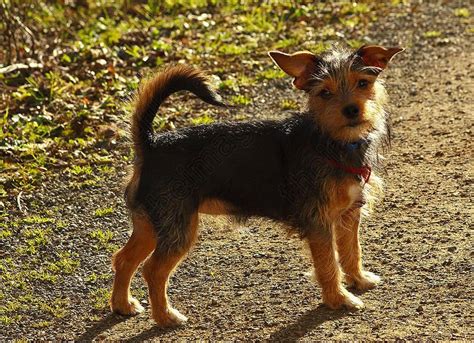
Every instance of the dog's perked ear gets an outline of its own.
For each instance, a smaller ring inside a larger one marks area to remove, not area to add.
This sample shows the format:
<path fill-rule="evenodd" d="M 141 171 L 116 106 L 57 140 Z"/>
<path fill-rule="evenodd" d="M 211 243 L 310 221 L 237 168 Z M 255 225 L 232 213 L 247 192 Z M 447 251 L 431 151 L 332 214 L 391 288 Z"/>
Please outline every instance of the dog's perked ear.
<path fill-rule="evenodd" d="M 307 90 L 311 74 L 315 71 L 317 59 L 317 56 L 307 51 L 302 51 L 291 54 L 288 54 L 277 51 L 269 51 L 269 55 L 278 67 L 282 69 L 287 74 L 295 78 L 293 83 L 296 88 L 303 90 Z"/>
<path fill-rule="evenodd" d="M 375 67 L 385 69 L 393 56 L 404 50 L 404 48 L 398 47 L 392 47 L 386 48 L 381 46 L 373 45 L 367 45 L 363 46 L 357 50 L 356 54 L 361 57 L 364 64 L 371 67 Z"/>

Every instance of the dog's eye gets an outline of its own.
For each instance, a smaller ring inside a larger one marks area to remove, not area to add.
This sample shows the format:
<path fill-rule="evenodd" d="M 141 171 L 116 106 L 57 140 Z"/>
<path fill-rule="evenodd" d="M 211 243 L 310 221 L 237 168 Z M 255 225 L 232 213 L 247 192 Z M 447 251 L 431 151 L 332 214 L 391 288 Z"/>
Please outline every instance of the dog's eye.
<path fill-rule="evenodd" d="M 366 88 L 368 85 L 368 81 L 364 79 L 362 79 L 358 81 L 358 87 L 361 88 Z"/>
<path fill-rule="evenodd" d="M 328 89 L 324 89 L 320 91 L 319 96 L 323 98 L 324 99 L 329 99 L 332 95 L 332 94 Z"/>

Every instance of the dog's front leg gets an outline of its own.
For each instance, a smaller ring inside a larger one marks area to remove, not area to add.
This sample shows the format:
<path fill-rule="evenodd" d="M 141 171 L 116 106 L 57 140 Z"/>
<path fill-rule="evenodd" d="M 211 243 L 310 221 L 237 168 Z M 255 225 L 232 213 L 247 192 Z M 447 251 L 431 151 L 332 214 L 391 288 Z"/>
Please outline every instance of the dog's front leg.
<path fill-rule="evenodd" d="M 370 272 L 362 270 L 361 248 L 359 240 L 360 208 L 347 211 L 342 217 L 340 223 L 336 227 L 337 247 L 339 255 L 339 261 L 345 276 L 346 281 L 349 286 L 353 286 L 360 290 L 365 290 L 373 288 L 380 282 L 380 277 Z"/>
<path fill-rule="evenodd" d="M 336 244 L 332 229 L 328 228 L 326 229 L 317 229 L 313 232 L 307 238 L 314 264 L 316 278 L 322 288 L 322 294 L 323 302 L 329 307 L 333 309 L 338 309 L 345 306 L 351 309 L 360 309 L 364 307 L 362 301 L 344 288 L 341 281 L 341 272 L 336 257 Z"/>

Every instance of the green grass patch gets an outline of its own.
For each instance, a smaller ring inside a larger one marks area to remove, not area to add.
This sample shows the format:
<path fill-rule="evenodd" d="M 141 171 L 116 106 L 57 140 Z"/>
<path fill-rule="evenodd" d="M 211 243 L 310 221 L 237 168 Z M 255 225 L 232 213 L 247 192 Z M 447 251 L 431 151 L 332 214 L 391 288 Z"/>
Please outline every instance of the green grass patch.
<path fill-rule="evenodd" d="M 54 219 L 50 217 L 44 217 L 37 215 L 33 215 L 23 219 L 23 223 L 26 224 L 38 224 L 53 223 L 54 221 Z"/>
<path fill-rule="evenodd" d="M 93 290 L 89 295 L 90 301 L 93 307 L 98 310 L 101 310 L 107 307 L 108 307 L 108 305 L 111 294 L 110 290 L 107 288 L 100 288 Z"/>
<path fill-rule="evenodd" d="M 204 114 L 204 115 L 191 119 L 191 123 L 194 125 L 210 124 L 211 123 L 215 122 L 215 119 L 211 117 L 207 114 Z"/>
<path fill-rule="evenodd" d="M 100 208 L 95 210 L 94 212 L 94 216 L 97 217 L 104 217 L 112 215 L 114 213 L 114 209 L 111 207 L 107 207 L 105 208 Z"/>
<path fill-rule="evenodd" d="M 4 239 L 9 237 L 13 235 L 12 234 L 11 230 L 7 229 L 3 229 L 1 230 L 0 231 L 0 239 Z"/>
<path fill-rule="evenodd" d="M 454 10 L 454 15 L 458 17 L 467 18 L 471 17 L 470 16 L 470 12 L 468 8 L 458 8 Z"/>
<path fill-rule="evenodd" d="M 262 80 L 268 80 L 284 78 L 287 75 L 282 71 L 274 67 L 260 72 L 257 75 L 257 79 Z"/>
<path fill-rule="evenodd" d="M 96 241 L 96 248 L 100 250 L 104 249 L 110 252 L 114 251 L 117 247 L 109 242 L 114 238 L 114 233 L 108 229 L 106 230 L 97 229 L 89 233 L 90 237 Z"/>
<path fill-rule="evenodd" d="M 79 261 L 71 257 L 71 254 L 68 252 L 59 252 L 59 259 L 55 262 L 48 262 L 47 270 L 53 273 L 58 274 L 71 274 L 76 271 L 80 264 Z"/>
<path fill-rule="evenodd" d="M 437 38 L 441 36 L 442 34 L 442 32 L 438 31 L 428 31 L 423 34 L 425 38 Z"/>
<path fill-rule="evenodd" d="M 55 299 L 54 301 L 50 302 L 43 302 L 39 304 L 39 308 L 44 312 L 56 318 L 63 318 L 67 315 L 68 311 L 67 307 L 69 306 L 69 300 L 65 299 Z"/>
<path fill-rule="evenodd" d="M 54 323 L 52 321 L 42 320 L 32 324 L 32 327 L 38 329 L 45 328 L 50 326 Z"/>
<path fill-rule="evenodd" d="M 243 95 L 236 95 L 231 97 L 231 102 L 235 105 L 247 105 L 251 103 L 252 102 L 251 98 L 247 97 Z"/>
<path fill-rule="evenodd" d="M 289 99 L 284 99 L 286 100 L 282 100 L 280 105 L 281 109 L 286 110 L 295 110 L 299 108 L 299 107 L 296 101 Z"/>

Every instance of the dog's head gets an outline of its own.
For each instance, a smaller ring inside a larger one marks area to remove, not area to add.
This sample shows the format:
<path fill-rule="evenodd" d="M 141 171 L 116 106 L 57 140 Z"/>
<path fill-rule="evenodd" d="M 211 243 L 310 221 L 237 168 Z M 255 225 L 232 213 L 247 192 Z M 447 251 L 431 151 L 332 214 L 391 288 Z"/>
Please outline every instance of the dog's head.
<path fill-rule="evenodd" d="M 294 78 L 293 84 L 299 89 L 306 91 L 309 97 L 309 110 L 320 127 L 336 140 L 351 142 L 366 138 L 373 130 L 378 128 L 384 123 L 385 117 L 383 106 L 386 100 L 386 93 L 382 84 L 378 79 L 379 74 L 386 68 L 392 57 L 404 49 L 397 47 L 386 48 L 381 46 L 370 45 L 361 47 L 355 51 L 336 49 L 330 50 L 320 55 L 315 55 L 307 51 L 297 52 L 291 55 L 276 51 L 269 52 L 270 57 L 283 71 Z"/>

